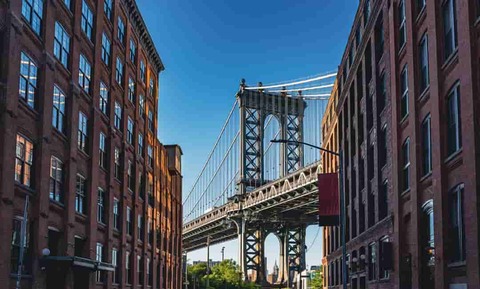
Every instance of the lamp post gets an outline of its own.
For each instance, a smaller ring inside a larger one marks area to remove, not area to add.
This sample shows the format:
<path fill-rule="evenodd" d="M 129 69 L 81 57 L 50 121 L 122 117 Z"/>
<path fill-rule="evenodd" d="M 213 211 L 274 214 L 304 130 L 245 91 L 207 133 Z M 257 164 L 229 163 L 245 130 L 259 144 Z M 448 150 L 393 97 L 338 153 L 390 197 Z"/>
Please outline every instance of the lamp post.
<path fill-rule="evenodd" d="M 333 155 L 339 157 L 339 178 L 340 200 L 340 232 L 341 236 L 342 256 L 342 285 L 343 289 L 347 289 L 347 281 L 346 246 L 346 215 L 345 198 L 343 186 L 343 156 L 341 152 L 342 151 L 336 152 L 314 145 L 300 141 L 294 141 L 283 139 L 275 139 L 270 141 L 273 143 L 298 144 L 305 145 Z"/>

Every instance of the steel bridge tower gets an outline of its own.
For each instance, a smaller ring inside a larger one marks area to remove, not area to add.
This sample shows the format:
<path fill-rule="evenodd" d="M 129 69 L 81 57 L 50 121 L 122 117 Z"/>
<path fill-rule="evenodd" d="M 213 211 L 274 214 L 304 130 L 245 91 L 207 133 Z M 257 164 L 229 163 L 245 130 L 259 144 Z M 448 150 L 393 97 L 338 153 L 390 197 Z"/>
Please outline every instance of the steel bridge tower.
<path fill-rule="evenodd" d="M 239 213 L 230 217 L 237 227 L 239 243 L 239 260 L 244 280 L 248 280 L 250 272 L 251 281 L 264 286 L 290 286 L 297 275 L 305 269 L 305 239 L 306 225 L 298 221 L 297 216 L 280 216 L 266 220 L 259 214 L 240 209 Z M 265 126 L 265 119 L 271 115 L 278 120 L 280 129 L 279 138 L 294 141 L 303 141 L 303 121 L 306 104 L 301 97 L 292 97 L 283 92 L 277 94 L 264 92 L 263 89 L 248 89 L 243 78 L 236 97 L 239 104 L 240 120 L 240 174 L 237 184 L 237 193 L 233 199 L 240 200 L 249 192 L 263 185 L 269 181 L 264 178 L 265 163 L 264 148 Z M 280 240 L 280 269 L 277 284 L 267 284 L 266 278 L 265 257 L 265 239 L 271 232 Z M 280 156 L 279 173 L 281 178 L 303 167 L 303 146 L 298 144 L 286 144 L 282 143 L 280 149 Z M 259 82 L 259 87 L 263 86 Z"/>

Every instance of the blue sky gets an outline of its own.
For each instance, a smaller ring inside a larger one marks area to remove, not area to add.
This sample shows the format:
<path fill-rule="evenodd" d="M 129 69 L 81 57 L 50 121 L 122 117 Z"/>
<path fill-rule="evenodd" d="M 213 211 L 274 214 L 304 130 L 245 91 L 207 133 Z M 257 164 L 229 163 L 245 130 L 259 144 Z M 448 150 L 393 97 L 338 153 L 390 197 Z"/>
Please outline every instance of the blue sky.
<path fill-rule="evenodd" d="M 136 0 L 166 68 L 160 78 L 159 134 L 162 144 L 180 144 L 183 152 L 184 195 L 188 192 L 214 142 L 231 107 L 241 78 L 245 78 L 248 84 L 280 82 L 319 74 L 337 69 L 344 51 L 359 0 L 249 0 L 241 1 L 221 0 L 191 1 L 173 0 Z M 307 254 L 307 265 L 321 264 L 321 233 Z M 211 248 L 212 259 L 220 259 L 221 246 L 226 246 L 226 258 L 237 258 L 238 252 L 235 241 Z M 273 238 L 268 238 L 267 254 L 269 271 L 278 253 L 278 247 Z M 319 227 L 313 226 L 307 230 L 307 245 L 311 245 Z M 202 250 L 188 254 L 191 260 L 204 260 L 206 253 Z"/>

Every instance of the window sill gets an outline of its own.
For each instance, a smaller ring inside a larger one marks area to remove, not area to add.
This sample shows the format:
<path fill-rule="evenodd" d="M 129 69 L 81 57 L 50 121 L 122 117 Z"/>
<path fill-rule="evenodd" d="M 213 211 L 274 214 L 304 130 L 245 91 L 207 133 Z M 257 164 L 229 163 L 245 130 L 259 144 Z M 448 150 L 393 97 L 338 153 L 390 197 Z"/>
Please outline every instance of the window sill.
<path fill-rule="evenodd" d="M 426 88 L 421 92 L 419 98 L 418 97 L 418 102 L 422 103 L 426 101 L 429 97 L 430 93 L 429 94 L 430 84 L 428 84 Z"/>
<path fill-rule="evenodd" d="M 25 32 L 30 35 L 32 40 L 34 40 L 35 44 L 39 47 L 43 47 L 44 43 L 41 34 L 41 30 L 39 35 L 36 33 L 28 22 L 23 15 L 21 17 L 23 21 L 24 32 Z"/>
<path fill-rule="evenodd" d="M 409 194 L 411 189 L 409 188 L 403 191 L 402 192 L 400 195 L 400 196 L 404 196 L 408 194 Z"/>
<path fill-rule="evenodd" d="M 405 40 L 405 44 L 404 42 L 403 44 L 400 48 L 398 53 L 398 57 L 399 59 L 403 57 L 406 53 L 406 46 L 407 42 Z"/>
<path fill-rule="evenodd" d="M 456 151 L 448 156 L 444 162 L 446 164 L 449 166 L 453 166 L 458 162 L 461 160 L 460 154 L 461 156 L 463 149 L 464 148 L 461 148 Z"/>
<path fill-rule="evenodd" d="M 65 207 L 66 206 L 62 203 L 55 200 L 49 199 L 50 200 L 50 204 L 54 206 L 55 208 L 60 209 L 64 209 Z"/>
<path fill-rule="evenodd" d="M 419 181 L 422 183 L 423 182 L 432 176 L 432 170 L 429 171 L 431 172 L 429 172 L 423 176 L 421 177 Z"/>
<path fill-rule="evenodd" d="M 443 71 L 447 71 L 451 69 L 448 69 L 452 66 L 455 61 L 458 61 L 458 45 L 457 47 L 445 61 L 441 67 L 442 72 Z"/>
<path fill-rule="evenodd" d="M 39 113 L 32 107 L 27 104 L 26 100 L 19 96 L 19 103 L 21 103 L 21 104 L 20 108 L 25 111 L 25 112 L 31 116 L 36 119 L 39 119 Z"/>
<path fill-rule="evenodd" d="M 71 73 L 68 69 L 68 68 L 63 65 L 57 57 L 55 57 L 55 67 L 56 69 L 61 71 L 61 72 L 66 78 L 70 79 L 72 77 Z M 71 56 L 70 54 L 69 56 Z"/>
<path fill-rule="evenodd" d="M 87 154 L 88 153 L 84 151 L 79 148 L 77 148 L 77 150 L 79 153 L 83 158 L 88 160 L 89 158 L 90 160 L 90 156 Z"/>
<path fill-rule="evenodd" d="M 456 261 L 454 262 L 448 263 L 447 266 L 449 268 L 457 268 L 466 266 L 466 261 Z"/>
<path fill-rule="evenodd" d="M 426 17 L 426 6 L 425 4 L 417 15 L 416 19 L 415 20 L 415 24 L 417 27 L 421 25 L 424 21 Z"/>
<path fill-rule="evenodd" d="M 81 221 L 85 222 L 87 220 L 87 216 L 85 214 L 75 211 L 75 218 Z"/>
<path fill-rule="evenodd" d="M 21 182 L 15 181 L 15 187 L 19 188 L 20 190 L 26 194 L 34 195 L 35 194 L 35 190 L 33 188 L 26 185 L 19 183 Z"/>
<path fill-rule="evenodd" d="M 28 274 L 23 274 L 19 277 L 22 279 L 33 279 L 33 276 Z M 15 273 L 10 273 L 10 278 L 16 278 L 19 276 Z"/>
<path fill-rule="evenodd" d="M 406 127 L 408 125 L 408 121 L 409 113 L 408 113 L 404 116 L 403 116 L 399 123 L 402 129 Z"/>
<path fill-rule="evenodd" d="M 68 139 L 65 134 L 57 129 L 58 128 L 53 127 L 53 133 L 64 142 L 68 142 Z"/>
<path fill-rule="evenodd" d="M 474 26 L 478 26 L 480 22 L 480 16 L 477 16 L 477 18 L 474 23 Z"/>

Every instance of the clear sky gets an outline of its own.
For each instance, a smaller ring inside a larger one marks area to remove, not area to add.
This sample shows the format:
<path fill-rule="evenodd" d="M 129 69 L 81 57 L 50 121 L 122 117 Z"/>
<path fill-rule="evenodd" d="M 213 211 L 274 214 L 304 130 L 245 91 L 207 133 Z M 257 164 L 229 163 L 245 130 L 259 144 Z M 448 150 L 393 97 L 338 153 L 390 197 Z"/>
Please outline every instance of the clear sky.
<path fill-rule="evenodd" d="M 290 80 L 333 71 L 340 63 L 358 4 L 358 0 L 246 0 L 242 1 L 222 0 L 136 0 L 166 68 L 160 77 L 159 135 L 163 144 L 179 144 L 183 150 L 184 195 L 188 192 L 195 178 L 199 172 L 231 108 L 241 78 L 245 78 L 250 85 L 261 81 L 265 84 Z M 307 265 L 321 264 L 321 234 L 313 241 L 319 227 L 311 226 L 307 231 L 307 246 L 313 243 L 307 254 Z M 225 257 L 237 259 L 238 253 L 236 240 L 222 245 L 212 246 L 211 258 L 219 261 L 221 247 L 225 246 Z M 270 273 L 278 252 L 278 246 L 270 236 L 267 242 L 268 269 Z M 188 254 L 189 260 L 205 260 L 206 252 L 202 250 Z"/>

